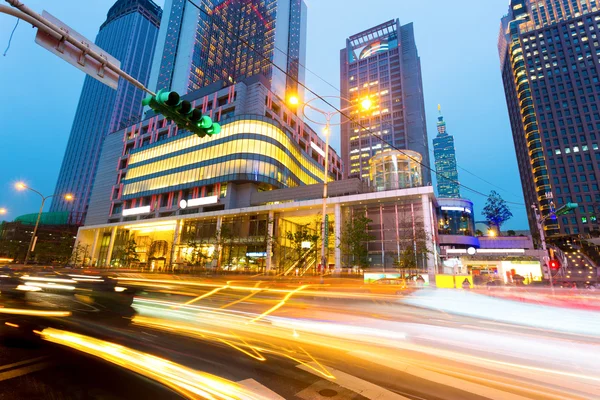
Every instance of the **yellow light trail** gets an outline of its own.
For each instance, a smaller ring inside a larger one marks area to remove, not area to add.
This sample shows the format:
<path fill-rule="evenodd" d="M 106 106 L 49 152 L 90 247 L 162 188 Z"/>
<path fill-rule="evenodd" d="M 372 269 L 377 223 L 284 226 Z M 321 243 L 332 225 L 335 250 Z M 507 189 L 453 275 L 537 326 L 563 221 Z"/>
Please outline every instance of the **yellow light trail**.
<path fill-rule="evenodd" d="M 5 322 L 5 325 L 11 327 L 15 328 L 19 328 L 19 325 L 17 324 L 12 323 L 8 322 Z"/>
<path fill-rule="evenodd" d="M 203 372 L 194 370 L 165 359 L 113 343 L 83 335 L 52 328 L 47 328 L 38 333 L 44 340 L 72 348 L 97 357 L 156 381 L 176 391 L 189 399 L 219 399 L 228 400 L 243 399 L 268 400 L 263 396 L 255 393 L 234 382 Z"/>
<path fill-rule="evenodd" d="M 294 294 L 301 291 L 302 290 L 309 286 L 310 285 L 303 285 L 293 290 L 286 295 L 281 301 L 270 309 L 264 312 L 255 318 L 250 321 L 250 323 L 253 323 L 259 320 L 275 311 L 284 305 L 289 298 Z"/>
<path fill-rule="evenodd" d="M 226 285 L 221 287 L 213 289 L 213 290 L 209 292 L 195 298 L 183 304 L 184 305 L 189 305 L 194 303 L 200 300 L 211 296 L 222 290 L 227 289 L 230 285 Z"/>
<path fill-rule="evenodd" d="M 50 311 L 36 310 L 24 309 L 4 308 L 0 308 L 0 314 L 24 315 L 31 316 L 54 317 L 66 317 L 71 316 L 71 312 L 67 311 Z"/>
<path fill-rule="evenodd" d="M 244 301 L 250 298 L 259 293 L 261 292 L 259 291 L 253 291 L 248 295 L 244 297 L 243 298 L 229 303 L 219 308 L 224 309 Z M 258 287 L 262 282 L 260 281 L 255 284 L 254 288 L 258 288 Z"/>

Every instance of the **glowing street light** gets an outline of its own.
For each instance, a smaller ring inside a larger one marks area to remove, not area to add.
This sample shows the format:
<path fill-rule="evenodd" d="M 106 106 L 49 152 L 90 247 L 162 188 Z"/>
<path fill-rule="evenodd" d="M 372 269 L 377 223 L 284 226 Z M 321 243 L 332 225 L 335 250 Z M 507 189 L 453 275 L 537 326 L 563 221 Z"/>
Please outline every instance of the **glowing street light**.
<path fill-rule="evenodd" d="M 30 254 L 33 250 L 34 245 L 37 232 L 44 206 L 46 200 L 55 196 L 54 194 L 48 196 L 44 196 L 43 194 L 36 190 L 28 186 L 23 182 L 18 182 L 15 184 L 15 188 L 20 191 L 27 189 L 39 195 L 42 199 L 41 205 L 38 214 L 36 222 L 30 242 L 24 263 L 26 266 L 30 256 Z M 62 197 L 67 201 L 72 201 L 75 197 L 71 194 L 66 194 Z"/>
<path fill-rule="evenodd" d="M 492 237 L 496 237 L 496 232 L 493 230 L 488 230 L 488 236 Z"/>
<path fill-rule="evenodd" d="M 295 106 L 299 104 L 299 98 L 297 96 L 293 95 L 291 96 L 290 96 L 288 100 L 289 104 L 293 105 Z"/>
<path fill-rule="evenodd" d="M 371 99 L 367 97 L 368 98 L 363 99 L 360 104 L 361 104 L 362 109 L 366 111 L 367 110 L 369 110 L 372 106 L 373 105 Z"/>
<path fill-rule="evenodd" d="M 0 215 L 4 215 L 7 214 L 7 209 L 5 208 L 0 208 Z"/>

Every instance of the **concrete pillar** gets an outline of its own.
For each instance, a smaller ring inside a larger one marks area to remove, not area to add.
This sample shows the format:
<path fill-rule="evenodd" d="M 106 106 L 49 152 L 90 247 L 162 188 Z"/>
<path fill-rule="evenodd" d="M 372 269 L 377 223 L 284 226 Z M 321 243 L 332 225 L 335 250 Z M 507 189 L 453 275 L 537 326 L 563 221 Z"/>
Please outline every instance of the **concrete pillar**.
<path fill-rule="evenodd" d="M 181 232 L 182 227 L 181 220 L 178 219 L 174 230 L 173 239 L 171 249 L 170 258 L 169 262 L 171 269 L 173 268 L 173 264 L 175 256 L 176 248 L 176 247 L 179 243 L 180 232 Z"/>
<path fill-rule="evenodd" d="M 107 267 L 110 267 L 112 259 L 112 254 L 116 237 L 117 230 L 117 226 L 114 226 L 111 231 L 111 235 L 108 248 L 107 255 L 106 263 L 105 263 Z"/>
<path fill-rule="evenodd" d="M 335 240 L 335 273 L 337 275 L 341 273 L 341 234 L 342 220 L 341 205 L 338 203 L 336 203 L 334 209 L 334 224 L 335 234 L 334 232 Z"/>
<path fill-rule="evenodd" d="M 266 259 L 266 270 L 267 272 L 271 270 L 272 266 L 273 235 L 274 231 L 274 211 L 270 210 L 268 216 L 267 234 Z"/>
<path fill-rule="evenodd" d="M 95 265 L 94 264 L 94 260 L 96 257 L 96 252 L 101 229 L 96 229 L 94 233 L 94 237 L 90 254 L 90 265 L 93 266 L 97 266 Z"/>
<path fill-rule="evenodd" d="M 426 246 L 428 251 L 427 260 L 427 265 L 430 282 L 435 282 L 435 277 L 436 271 L 434 262 L 433 257 L 435 250 L 433 245 L 434 241 L 433 221 L 431 213 L 431 203 L 428 195 L 423 194 L 421 199 L 422 201 L 423 223 L 423 228 L 425 233 L 426 239 Z"/>
<path fill-rule="evenodd" d="M 218 216 L 217 219 L 216 230 L 217 234 L 216 237 L 218 257 L 217 260 L 217 266 L 216 264 L 217 269 L 221 269 L 222 257 L 222 253 L 223 247 L 221 243 L 221 236 L 222 220 L 222 216 Z"/>

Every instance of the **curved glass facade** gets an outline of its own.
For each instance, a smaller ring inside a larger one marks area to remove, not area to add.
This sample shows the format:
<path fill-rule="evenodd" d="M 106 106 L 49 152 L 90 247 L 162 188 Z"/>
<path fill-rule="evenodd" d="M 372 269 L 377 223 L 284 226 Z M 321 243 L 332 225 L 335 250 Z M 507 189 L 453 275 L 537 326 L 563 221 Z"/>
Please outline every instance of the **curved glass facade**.
<path fill-rule="evenodd" d="M 423 186 L 422 182 L 421 167 L 422 156 L 417 152 L 406 150 L 401 151 L 389 151 L 380 153 L 369 159 L 371 183 L 379 191 L 416 187 Z"/>
<path fill-rule="evenodd" d="M 241 116 L 224 125 L 221 133 L 212 137 L 199 138 L 195 135 L 175 136 L 172 140 L 158 143 L 132 152 L 123 190 L 123 200 L 152 193 L 161 193 L 193 186 L 240 181 L 262 182 L 281 188 L 313 184 L 322 182 L 323 169 L 317 162 L 302 152 L 299 145 L 269 119 L 258 117 Z"/>
<path fill-rule="evenodd" d="M 473 212 L 473 203 L 465 199 L 442 199 L 438 199 L 437 215 L 438 223 L 438 234 L 444 235 L 474 236 L 475 230 L 475 224 Z"/>

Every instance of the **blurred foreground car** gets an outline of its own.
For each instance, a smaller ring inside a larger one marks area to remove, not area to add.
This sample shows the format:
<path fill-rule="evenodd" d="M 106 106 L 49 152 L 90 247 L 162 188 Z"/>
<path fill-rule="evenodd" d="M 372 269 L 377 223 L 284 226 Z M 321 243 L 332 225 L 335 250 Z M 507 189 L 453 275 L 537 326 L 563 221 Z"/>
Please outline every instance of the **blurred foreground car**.
<path fill-rule="evenodd" d="M 396 294 L 403 294 L 403 292 L 407 290 L 407 285 L 406 280 L 402 279 L 388 278 L 384 278 L 372 282 L 367 285 L 367 288 L 370 293 L 379 294 L 395 295 Z"/>

